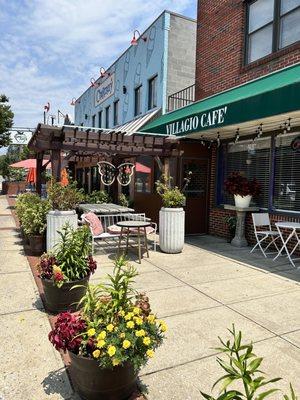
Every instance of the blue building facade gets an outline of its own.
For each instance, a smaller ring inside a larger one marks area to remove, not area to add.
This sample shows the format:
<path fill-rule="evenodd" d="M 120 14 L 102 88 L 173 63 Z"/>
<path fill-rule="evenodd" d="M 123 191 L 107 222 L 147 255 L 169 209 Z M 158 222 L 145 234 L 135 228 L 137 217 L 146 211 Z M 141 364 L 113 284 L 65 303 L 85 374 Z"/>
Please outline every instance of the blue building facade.
<path fill-rule="evenodd" d="M 131 45 L 106 71 L 104 76 L 97 79 L 94 85 L 88 88 L 75 102 L 75 125 L 92 127 L 111 128 L 125 124 L 155 110 L 162 113 L 167 112 L 167 99 L 170 94 L 187 86 L 194 83 L 196 22 L 192 20 L 165 10 L 142 34 L 135 46 Z M 181 60 L 186 63 L 185 69 L 181 75 L 182 79 L 176 79 L 176 69 L 180 68 Z M 176 42 L 180 49 L 180 42 L 183 50 L 176 55 Z"/>

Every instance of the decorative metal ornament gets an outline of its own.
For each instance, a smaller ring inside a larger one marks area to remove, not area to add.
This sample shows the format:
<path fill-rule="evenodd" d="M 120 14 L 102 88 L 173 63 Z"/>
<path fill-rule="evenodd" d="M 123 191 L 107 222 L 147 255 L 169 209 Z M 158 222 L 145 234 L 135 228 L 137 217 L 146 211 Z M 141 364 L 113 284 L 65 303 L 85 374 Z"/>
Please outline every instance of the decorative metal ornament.
<path fill-rule="evenodd" d="M 97 163 L 99 171 L 101 177 L 101 181 L 104 185 L 109 186 L 113 184 L 116 178 L 118 182 L 121 186 L 127 186 L 130 184 L 132 175 L 134 171 L 135 165 L 127 162 L 123 163 L 116 167 L 111 163 L 106 161 L 102 161 Z"/>

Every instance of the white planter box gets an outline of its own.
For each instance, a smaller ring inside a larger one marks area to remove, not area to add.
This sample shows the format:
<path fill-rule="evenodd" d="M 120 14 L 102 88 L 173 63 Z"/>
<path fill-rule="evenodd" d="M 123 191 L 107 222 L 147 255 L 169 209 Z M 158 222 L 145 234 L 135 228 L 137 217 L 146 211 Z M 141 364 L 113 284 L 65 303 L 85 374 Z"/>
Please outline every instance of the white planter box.
<path fill-rule="evenodd" d="M 235 206 L 238 207 L 243 208 L 247 208 L 251 205 L 250 204 L 252 197 L 251 195 L 244 196 L 238 195 L 234 195 L 235 202 Z"/>
<path fill-rule="evenodd" d="M 47 252 L 53 249 L 54 245 L 58 243 L 60 239 L 60 235 L 58 233 L 67 222 L 73 229 L 77 229 L 78 225 L 78 218 L 75 210 L 65 211 L 60 211 L 56 210 L 54 211 L 50 211 L 47 215 L 47 234 L 46 236 Z"/>
<path fill-rule="evenodd" d="M 183 208 L 161 208 L 159 215 L 159 242 L 161 250 L 166 253 L 179 253 L 182 251 L 184 243 L 185 223 L 185 213 Z"/>

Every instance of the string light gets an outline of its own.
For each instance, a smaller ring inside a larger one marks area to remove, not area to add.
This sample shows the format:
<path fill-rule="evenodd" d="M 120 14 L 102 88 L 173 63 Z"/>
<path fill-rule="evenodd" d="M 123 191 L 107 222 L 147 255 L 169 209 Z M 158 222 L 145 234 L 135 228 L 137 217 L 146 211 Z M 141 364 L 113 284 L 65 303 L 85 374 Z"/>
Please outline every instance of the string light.
<path fill-rule="evenodd" d="M 285 134 L 287 133 L 287 123 L 286 122 L 284 123 L 283 134 Z"/>
<path fill-rule="evenodd" d="M 220 134 L 218 131 L 217 136 L 217 146 L 220 147 Z"/>
<path fill-rule="evenodd" d="M 288 133 L 291 129 L 291 118 L 288 118 L 288 122 L 287 129 Z"/>
<path fill-rule="evenodd" d="M 235 139 L 235 143 L 237 143 L 240 137 L 239 132 L 239 128 L 237 128 L 236 133 Z"/>

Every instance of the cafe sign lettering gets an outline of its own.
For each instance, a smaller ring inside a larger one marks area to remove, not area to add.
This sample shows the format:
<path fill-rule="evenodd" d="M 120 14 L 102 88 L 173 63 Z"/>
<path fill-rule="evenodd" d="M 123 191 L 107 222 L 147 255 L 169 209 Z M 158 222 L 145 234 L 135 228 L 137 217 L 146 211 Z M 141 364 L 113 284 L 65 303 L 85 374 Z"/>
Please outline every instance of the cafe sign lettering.
<path fill-rule="evenodd" d="M 106 100 L 111 96 L 114 94 L 115 88 L 115 74 L 112 74 L 99 85 L 100 86 L 95 89 L 95 106 L 99 105 L 100 104 Z"/>
<path fill-rule="evenodd" d="M 225 121 L 227 110 L 227 105 L 218 109 L 208 111 L 191 116 L 181 120 L 176 121 L 172 123 L 166 125 L 166 133 L 169 135 L 178 135 L 184 133 L 199 131 L 203 129 L 206 129 L 210 127 L 216 127 L 223 124 Z"/>

